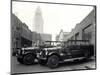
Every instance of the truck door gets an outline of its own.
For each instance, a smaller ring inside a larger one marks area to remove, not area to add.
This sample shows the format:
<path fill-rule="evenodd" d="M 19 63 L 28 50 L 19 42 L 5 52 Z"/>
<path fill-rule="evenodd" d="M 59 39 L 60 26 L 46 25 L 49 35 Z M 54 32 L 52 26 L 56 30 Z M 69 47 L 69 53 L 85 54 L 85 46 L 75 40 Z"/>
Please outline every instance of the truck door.
<path fill-rule="evenodd" d="M 63 54 L 63 58 L 66 59 L 72 58 L 71 57 L 71 51 L 67 48 L 63 48 L 61 53 Z"/>
<path fill-rule="evenodd" d="M 71 46 L 71 48 L 70 49 L 72 58 L 80 57 L 82 52 L 81 51 L 80 46 Z"/>

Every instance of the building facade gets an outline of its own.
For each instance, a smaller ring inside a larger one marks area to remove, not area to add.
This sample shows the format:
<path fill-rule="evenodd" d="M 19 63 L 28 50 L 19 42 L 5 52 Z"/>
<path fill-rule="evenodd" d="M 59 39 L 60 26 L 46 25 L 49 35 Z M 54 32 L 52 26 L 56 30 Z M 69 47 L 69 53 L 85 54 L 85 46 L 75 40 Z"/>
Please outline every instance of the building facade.
<path fill-rule="evenodd" d="M 32 32 L 25 23 L 22 24 L 21 33 L 21 47 L 27 47 L 32 46 Z"/>
<path fill-rule="evenodd" d="M 11 14 L 11 50 L 13 54 L 16 53 L 16 49 L 19 48 L 21 48 L 21 26 L 22 22 L 17 18 L 18 17 L 13 14 Z"/>
<path fill-rule="evenodd" d="M 32 46 L 32 32 L 31 32 L 26 24 L 21 22 L 21 21 L 17 16 L 12 13 L 11 16 L 11 49 L 12 53 L 14 53 L 15 54 L 18 48 L 27 47 Z"/>
<path fill-rule="evenodd" d="M 43 20 L 42 13 L 40 7 L 37 7 L 34 19 L 34 24 L 35 32 L 39 33 L 43 33 Z"/>
<path fill-rule="evenodd" d="M 69 32 L 64 32 L 62 29 L 59 34 L 59 35 L 56 36 L 56 41 L 66 41 L 66 38 L 69 34 Z"/>
<path fill-rule="evenodd" d="M 39 45 L 46 41 L 51 41 L 52 39 L 52 38 L 51 34 L 39 33 L 33 32 L 34 36 L 33 34 L 33 47 L 35 45 Z"/>
<path fill-rule="evenodd" d="M 43 41 L 51 41 L 52 39 L 52 38 L 51 34 L 47 34 L 43 33 L 44 34 L 40 34 L 42 42 Z"/>
<path fill-rule="evenodd" d="M 76 25 L 74 29 L 72 29 L 72 30 L 68 36 L 66 37 L 66 41 L 71 40 L 89 40 L 90 45 L 91 44 L 94 44 L 95 46 L 95 41 L 96 35 L 95 37 L 96 32 L 95 28 L 96 24 L 96 14 L 95 16 L 96 13 L 94 8 L 80 23 Z"/>

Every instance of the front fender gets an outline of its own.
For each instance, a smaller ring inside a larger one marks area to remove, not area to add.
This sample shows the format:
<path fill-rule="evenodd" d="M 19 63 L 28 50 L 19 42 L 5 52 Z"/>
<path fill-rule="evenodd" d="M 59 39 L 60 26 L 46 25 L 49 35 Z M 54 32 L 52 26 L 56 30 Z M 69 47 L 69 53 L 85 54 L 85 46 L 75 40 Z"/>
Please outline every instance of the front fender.
<path fill-rule="evenodd" d="M 47 55 L 50 56 L 53 54 L 57 54 L 59 53 L 51 52 Z"/>
<path fill-rule="evenodd" d="M 35 58 L 37 58 L 35 53 L 26 52 L 26 53 L 22 55 L 24 56 L 28 54 L 33 54 L 31 55 L 35 56 Z"/>
<path fill-rule="evenodd" d="M 58 53 L 52 52 L 48 54 L 48 58 L 53 55 L 55 55 L 59 57 L 59 60 L 61 60 L 61 57 Z"/>

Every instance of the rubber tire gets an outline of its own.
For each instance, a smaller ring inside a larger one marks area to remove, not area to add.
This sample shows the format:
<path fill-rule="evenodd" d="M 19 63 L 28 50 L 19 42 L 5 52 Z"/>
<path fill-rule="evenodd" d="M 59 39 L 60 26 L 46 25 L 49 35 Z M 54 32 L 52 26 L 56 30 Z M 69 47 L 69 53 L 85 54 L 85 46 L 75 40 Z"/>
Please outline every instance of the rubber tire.
<path fill-rule="evenodd" d="M 24 54 L 23 63 L 26 65 L 30 65 L 34 64 L 35 56 L 32 54 L 26 54 L 25 56 Z"/>
<path fill-rule="evenodd" d="M 47 61 L 47 66 L 50 68 L 57 68 L 59 63 L 59 59 L 57 55 L 53 55 L 49 57 Z"/>
<path fill-rule="evenodd" d="M 46 65 L 47 61 L 46 63 L 46 60 L 43 60 L 39 59 L 38 62 L 40 65 Z"/>
<path fill-rule="evenodd" d="M 17 58 L 17 61 L 21 64 L 23 64 L 23 58 Z"/>

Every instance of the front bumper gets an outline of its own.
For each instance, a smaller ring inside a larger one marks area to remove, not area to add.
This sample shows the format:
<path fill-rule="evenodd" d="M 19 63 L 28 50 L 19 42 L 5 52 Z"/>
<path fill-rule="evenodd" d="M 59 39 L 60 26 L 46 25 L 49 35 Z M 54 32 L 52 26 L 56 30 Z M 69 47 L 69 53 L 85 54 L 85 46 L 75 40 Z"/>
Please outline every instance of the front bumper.
<path fill-rule="evenodd" d="M 42 55 L 39 53 L 38 52 L 37 57 L 38 59 L 45 60 L 47 59 L 47 57 Z"/>
<path fill-rule="evenodd" d="M 23 55 L 20 55 L 16 54 L 16 57 L 19 58 L 23 58 Z"/>

